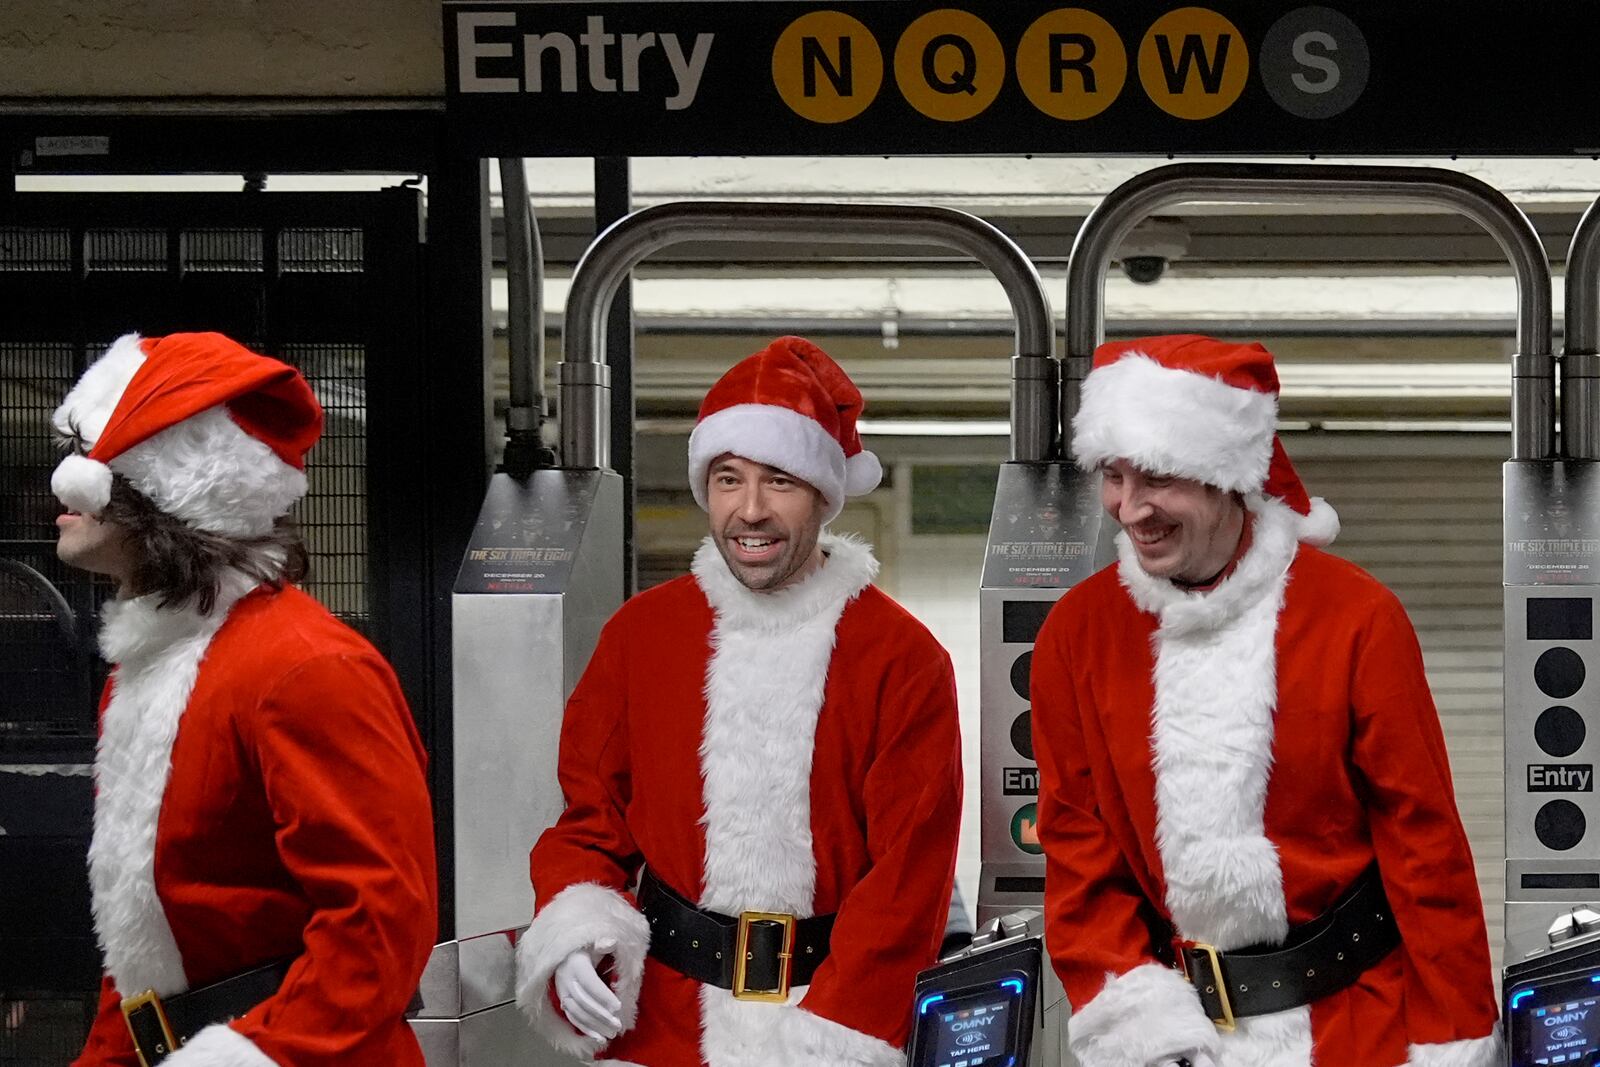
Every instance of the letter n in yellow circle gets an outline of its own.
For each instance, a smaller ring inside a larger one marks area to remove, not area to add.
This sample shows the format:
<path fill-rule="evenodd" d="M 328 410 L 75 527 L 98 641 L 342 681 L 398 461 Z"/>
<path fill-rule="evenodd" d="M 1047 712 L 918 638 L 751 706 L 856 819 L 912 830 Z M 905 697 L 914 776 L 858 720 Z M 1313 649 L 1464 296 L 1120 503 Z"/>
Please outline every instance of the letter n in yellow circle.
<path fill-rule="evenodd" d="M 853 119 L 872 103 L 881 88 L 884 71 L 883 55 L 877 41 L 862 22 L 839 11 L 813 11 L 792 22 L 782 33 L 773 49 L 771 69 L 774 85 L 787 106 L 797 114 L 813 122 L 831 124 Z"/>
<path fill-rule="evenodd" d="M 1159 108 L 1178 119 L 1197 120 L 1210 119 L 1231 107 L 1241 94 L 1248 79 L 1250 61 L 1246 42 L 1236 27 L 1226 17 L 1203 7 L 1184 7 L 1165 14 L 1152 25 L 1140 46 L 1137 70 L 1146 93 Z"/>
<path fill-rule="evenodd" d="M 1061 8 L 1041 16 L 1023 34 L 1016 53 L 1017 80 L 1030 101 L 1043 113 L 1058 119 L 1081 120 L 1096 116 L 1116 100 L 1125 85 L 1128 63 L 1125 47 L 1113 27 L 1098 14 L 1079 8 Z"/>

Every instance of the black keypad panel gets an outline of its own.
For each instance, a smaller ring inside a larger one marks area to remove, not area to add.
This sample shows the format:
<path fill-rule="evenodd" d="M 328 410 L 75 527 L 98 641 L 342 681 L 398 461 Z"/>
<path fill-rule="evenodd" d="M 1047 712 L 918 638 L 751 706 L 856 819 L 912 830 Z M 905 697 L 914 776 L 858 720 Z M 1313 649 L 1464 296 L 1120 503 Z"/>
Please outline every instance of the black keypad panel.
<path fill-rule="evenodd" d="M 1582 746 L 1586 736 L 1586 726 L 1583 718 L 1574 708 L 1558 705 L 1545 709 L 1535 722 L 1535 739 L 1540 748 L 1549 755 L 1560 758 L 1572 755 Z"/>
<path fill-rule="evenodd" d="M 1565 699 L 1576 693 L 1584 683 L 1586 672 L 1582 658 L 1571 648 L 1559 646 L 1548 649 L 1539 656 L 1534 669 L 1534 678 L 1539 689 L 1548 696 L 1557 699 Z"/>
<path fill-rule="evenodd" d="M 1567 800 L 1552 800 L 1541 807 L 1535 817 L 1535 832 L 1540 842 L 1550 849 L 1557 851 L 1570 850 L 1581 842 L 1586 832 L 1586 821 L 1582 811 L 1575 803 Z"/>

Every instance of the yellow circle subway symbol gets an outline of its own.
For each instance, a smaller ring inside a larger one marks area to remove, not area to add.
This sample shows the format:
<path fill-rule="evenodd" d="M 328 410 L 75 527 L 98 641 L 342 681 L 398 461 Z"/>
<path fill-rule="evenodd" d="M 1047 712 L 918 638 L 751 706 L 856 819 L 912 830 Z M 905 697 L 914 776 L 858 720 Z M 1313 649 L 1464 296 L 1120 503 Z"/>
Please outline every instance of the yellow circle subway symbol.
<path fill-rule="evenodd" d="M 1062 8 L 1041 16 L 1023 33 L 1016 54 L 1017 79 L 1027 97 L 1041 111 L 1057 119 L 1080 120 L 1099 114 L 1117 98 L 1125 84 L 1128 64 L 1124 44 L 1111 25 L 1097 14 L 1078 8 Z"/>
<path fill-rule="evenodd" d="M 884 66 L 881 48 L 866 26 L 851 16 L 835 11 L 815 11 L 802 16 L 784 30 L 773 49 L 771 69 L 774 85 L 787 106 L 797 114 L 815 123 L 837 123 L 856 117 L 874 101 L 882 85 Z"/>
<path fill-rule="evenodd" d="M 894 58 L 895 79 L 904 98 L 917 112 L 937 121 L 956 122 L 967 120 L 983 112 L 994 101 L 1004 84 L 1006 68 L 1005 52 L 996 34 L 980 19 L 968 12 L 943 8 L 920 16 L 905 29 L 896 46 Z"/>
<path fill-rule="evenodd" d="M 1160 109 L 1177 118 L 1192 120 L 1210 119 L 1228 109 L 1241 94 L 1248 80 L 1250 61 L 1246 43 L 1235 26 L 1222 15 L 1202 7 L 1185 7 L 1168 13 L 1157 20 L 1146 34 L 1138 52 L 1138 73 L 1146 94 Z"/>

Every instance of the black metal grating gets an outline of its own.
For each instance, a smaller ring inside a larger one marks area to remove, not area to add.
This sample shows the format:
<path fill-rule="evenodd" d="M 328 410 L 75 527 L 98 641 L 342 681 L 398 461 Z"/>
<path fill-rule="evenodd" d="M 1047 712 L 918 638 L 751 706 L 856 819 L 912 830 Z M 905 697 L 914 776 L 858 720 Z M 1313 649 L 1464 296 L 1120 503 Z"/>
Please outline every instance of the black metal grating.
<path fill-rule="evenodd" d="M 19 999 L 0 998 L 0 1067 L 52 1067 L 72 1061 L 82 1049 L 97 1006 L 97 998 L 92 996 L 32 996 Z"/>
<path fill-rule="evenodd" d="M 4 227 L 0 229 L 0 271 L 65 272 L 72 269 L 72 232 L 64 228 L 44 229 Z"/>
<path fill-rule="evenodd" d="M 119 228 L 115 229 L 89 229 L 84 237 L 85 265 L 89 271 L 162 272 L 168 270 L 168 231 L 161 229 L 137 228 Z"/>
<path fill-rule="evenodd" d="M 325 410 L 323 437 L 310 455 L 307 467 L 309 491 L 294 513 L 311 552 L 311 576 L 305 587 L 334 613 L 359 629 L 366 625 L 368 614 L 366 363 L 363 346 L 332 344 L 289 344 L 278 355 L 302 371 Z"/>
<path fill-rule="evenodd" d="M 290 273 L 346 273 L 364 271 L 364 233 L 361 229 L 312 228 L 286 228 L 280 232 L 278 257 L 281 272 Z"/>
<path fill-rule="evenodd" d="M 263 234 L 259 229 L 201 229 L 183 231 L 180 236 L 180 255 L 183 269 L 189 271 L 260 272 L 264 269 Z"/>

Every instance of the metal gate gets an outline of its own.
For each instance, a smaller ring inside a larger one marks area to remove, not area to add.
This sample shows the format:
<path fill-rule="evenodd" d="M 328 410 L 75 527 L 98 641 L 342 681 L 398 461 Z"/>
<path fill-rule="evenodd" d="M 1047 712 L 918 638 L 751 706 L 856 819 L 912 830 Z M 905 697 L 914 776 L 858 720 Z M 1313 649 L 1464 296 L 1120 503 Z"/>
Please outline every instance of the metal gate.
<path fill-rule="evenodd" d="M 58 459 L 47 417 L 88 362 L 120 334 L 214 329 L 301 368 L 326 410 L 326 429 L 308 464 L 309 492 L 295 512 L 313 558 L 307 589 L 370 639 L 393 661 L 431 749 L 425 531 L 414 509 L 427 466 L 420 418 L 423 254 L 417 189 L 352 194 L 31 194 L 0 201 L 0 431 L 0 901 L 0 1065 L 66 1063 L 83 1035 L 82 998 L 97 987 L 99 966 L 90 917 L 86 869 L 97 697 L 107 670 L 94 651 L 98 609 L 111 587 L 57 562 L 50 474 Z"/>

